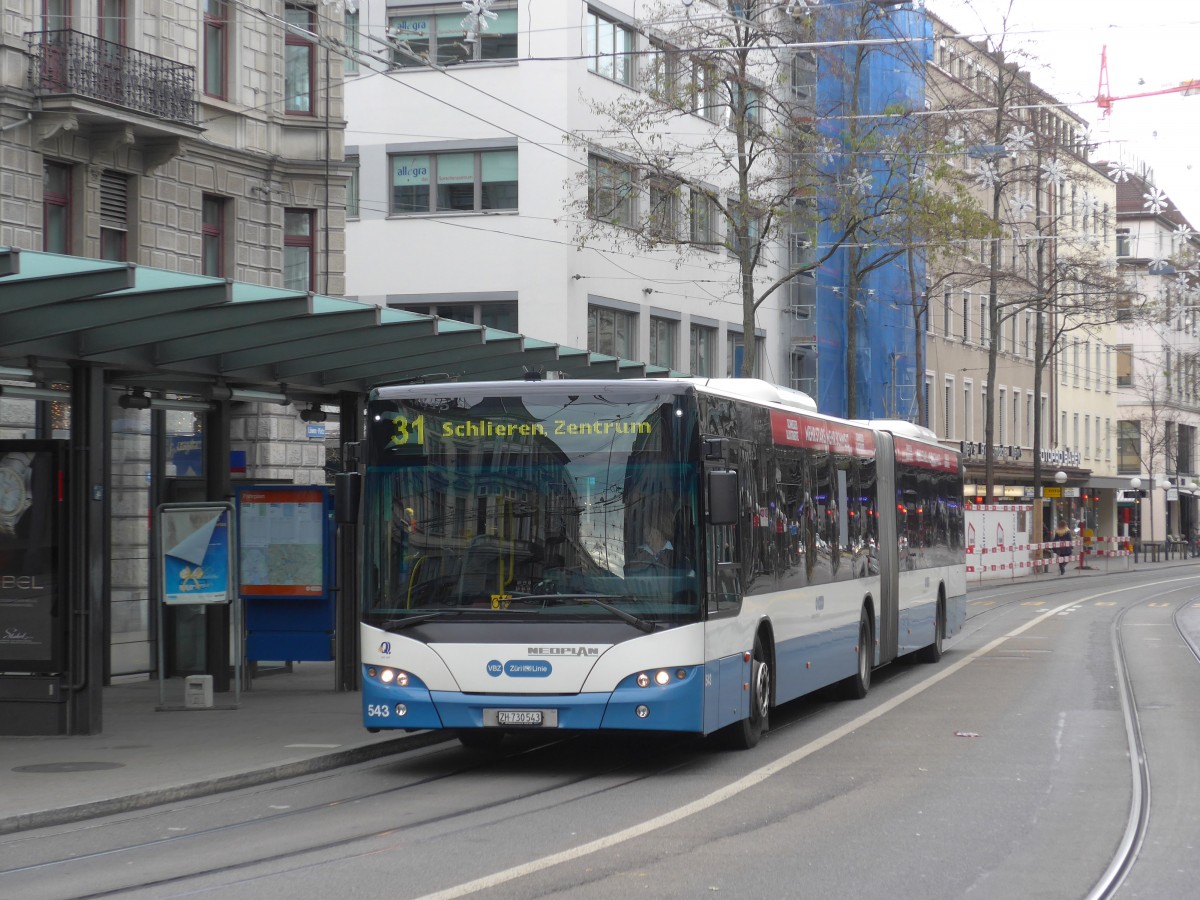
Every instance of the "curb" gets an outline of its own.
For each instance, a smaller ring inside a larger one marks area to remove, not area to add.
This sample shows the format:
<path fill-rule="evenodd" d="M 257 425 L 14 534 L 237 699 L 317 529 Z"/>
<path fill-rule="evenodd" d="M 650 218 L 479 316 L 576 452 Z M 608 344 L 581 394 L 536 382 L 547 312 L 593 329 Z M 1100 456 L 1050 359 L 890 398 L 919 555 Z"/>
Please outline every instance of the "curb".
<path fill-rule="evenodd" d="M 320 755 L 309 759 L 269 766 L 261 769 L 221 776 L 198 782 L 176 785 L 54 809 L 19 814 L 0 819 L 0 835 L 70 823 L 238 790 L 399 754 L 450 740 L 454 732 L 444 731 L 423 731 Z"/>

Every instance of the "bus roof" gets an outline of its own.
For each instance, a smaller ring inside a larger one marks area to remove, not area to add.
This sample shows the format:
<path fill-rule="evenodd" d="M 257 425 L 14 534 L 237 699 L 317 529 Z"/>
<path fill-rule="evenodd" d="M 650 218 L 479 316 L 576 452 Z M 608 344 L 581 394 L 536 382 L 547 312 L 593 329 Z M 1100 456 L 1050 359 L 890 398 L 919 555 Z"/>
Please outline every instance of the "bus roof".
<path fill-rule="evenodd" d="M 808 394 L 758 379 L 744 378 L 665 378 L 594 380 L 554 379 L 542 381 L 441 382 L 422 385 L 392 385 L 376 387 L 372 392 L 372 398 L 385 398 L 433 393 L 445 395 L 461 391 L 475 392 L 492 390 L 504 393 L 536 392 L 558 390 L 577 390 L 603 386 L 605 390 L 644 390 L 648 387 L 669 393 L 681 393 L 690 387 L 709 394 L 766 405 L 775 405 L 790 409 L 817 413 L 817 404 Z"/>

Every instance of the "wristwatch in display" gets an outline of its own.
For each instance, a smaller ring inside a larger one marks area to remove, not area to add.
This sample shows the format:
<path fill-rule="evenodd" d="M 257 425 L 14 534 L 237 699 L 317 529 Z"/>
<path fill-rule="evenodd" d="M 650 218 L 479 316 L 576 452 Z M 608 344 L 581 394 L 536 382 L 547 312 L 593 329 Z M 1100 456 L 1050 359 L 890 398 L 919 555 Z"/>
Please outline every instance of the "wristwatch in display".
<path fill-rule="evenodd" d="M 0 461 L 0 535 L 14 536 L 19 519 L 32 504 L 31 487 L 31 465 L 34 453 L 25 451 L 7 453 Z"/>

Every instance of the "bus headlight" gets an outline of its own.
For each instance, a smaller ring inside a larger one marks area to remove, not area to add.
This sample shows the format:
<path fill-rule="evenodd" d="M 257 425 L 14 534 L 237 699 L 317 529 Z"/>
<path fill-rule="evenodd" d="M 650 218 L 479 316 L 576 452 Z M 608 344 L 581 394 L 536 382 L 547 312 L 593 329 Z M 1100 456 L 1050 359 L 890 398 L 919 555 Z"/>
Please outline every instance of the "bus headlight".
<path fill-rule="evenodd" d="M 643 705 L 640 705 L 635 708 L 635 713 L 639 719 L 646 719 L 649 715 L 649 710 L 647 706 Z"/>
<path fill-rule="evenodd" d="M 400 670 L 396 670 L 389 668 L 380 669 L 378 676 L 380 681 L 384 684 L 390 684 L 394 682 L 398 687 L 407 687 L 410 681 L 410 677 L 407 672 Z M 368 674 L 375 675 L 374 669 L 371 669 Z"/>
<path fill-rule="evenodd" d="M 664 686 L 670 683 L 671 677 L 671 673 L 667 670 L 658 670 L 652 674 L 644 672 L 638 673 L 635 678 L 635 682 L 639 687 L 644 688 L 649 687 L 652 683 L 660 686 Z"/>

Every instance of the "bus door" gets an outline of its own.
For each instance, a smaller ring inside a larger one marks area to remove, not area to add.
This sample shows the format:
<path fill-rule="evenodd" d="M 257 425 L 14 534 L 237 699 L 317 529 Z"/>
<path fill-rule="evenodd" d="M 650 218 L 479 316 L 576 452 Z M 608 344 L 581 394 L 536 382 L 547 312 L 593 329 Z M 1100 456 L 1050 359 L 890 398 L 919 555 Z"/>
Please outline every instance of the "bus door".
<path fill-rule="evenodd" d="M 896 658 L 898 647 L 899 589 L 899 542 L 901 533 L 897 517 L 904 514 L 897 509 L 897 483 L 893 435 L 886 432 L 876 432 L 876 465 L 878 509 L 878 544 L 880 583 L 877 631 L 879 646 L 878 662 L 882 665 Z"/>

